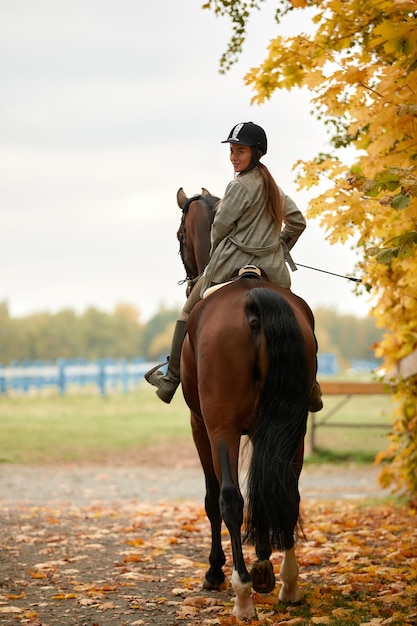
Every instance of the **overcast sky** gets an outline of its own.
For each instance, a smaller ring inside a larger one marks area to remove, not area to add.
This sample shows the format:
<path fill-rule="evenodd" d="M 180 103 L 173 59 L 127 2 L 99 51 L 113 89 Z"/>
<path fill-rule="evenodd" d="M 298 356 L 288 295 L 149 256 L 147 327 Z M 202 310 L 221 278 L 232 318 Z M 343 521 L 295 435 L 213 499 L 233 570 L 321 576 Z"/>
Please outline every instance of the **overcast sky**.
<path fill-rule="evenodd" d="M 182 186 L 190 197 L 205 187 L 220 197 L 233 174 L 226 145 L 220 143 L 237 122 L 252 120 L 265 128 L 270 145 L 264 161 L 281 187 L 305 210 L 309 196 L 296 190 L 292 165 L 299 159 L 309 159 L 325 147 L 325 131 L 310 114 L 309 94 L 298 91 L 277 93 L 265 106 L 250 105 L 252 93 L 243 83 L 244 73 L 264 59 L 266 43 L 276 34 L 309 29 L 309 21 L 298 16 L 278 28 L 272 19 L 274 3 L 267 0 L 265 9 L 253 19 L 243 57 L 225 77 L 218 72 L 220 54 L 224 51 L 231 32 L 229 22 L 201 9 L 201 0 L 0 0 L 0 163 L 0 301 L 7 300 L 11 314 L 19 316 L 38 311 L 56 311 L 69 307 L 81 313 L 90 305 L 110 312 L 119 301 L 137 306 L 144 321 L 162 306 L 182 305 L 185 289 L 177 283 L 185 277 L 175 238 L 181 215 L 176 203 L 176 190 Z M 313 307 L 328 306 L 342 313 L 365 315 L 370 307 L 366 297 L 353 295 L 353 282 L 302 268 L 292 274 L 293 290 Z M 345 275 L 353 274 L 356 257 L 350 246 L 329 246 L 324 229 L 312 220 L 293 251 L 294 261 Z"/>

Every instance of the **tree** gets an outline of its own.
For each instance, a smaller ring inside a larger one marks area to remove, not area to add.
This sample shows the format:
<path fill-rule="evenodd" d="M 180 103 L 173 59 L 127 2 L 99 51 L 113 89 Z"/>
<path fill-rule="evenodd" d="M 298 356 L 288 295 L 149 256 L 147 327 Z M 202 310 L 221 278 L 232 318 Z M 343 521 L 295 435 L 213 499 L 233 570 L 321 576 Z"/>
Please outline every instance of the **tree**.
<path fill-rule="evenodd" d="M 10 352 L 15 348 L 16 342 L 15 332 L 13 330 L 8 305 L 6 301 L 0 301 L 0 364 L 4 364 Z"/>
<path fill-rule="evenodd" d="M 173 324 L 180 314 L 177 308 L 168 309 L 163 304 L 158 312 L 148 321 L 144 330 L 143 341 L 143 356 L 148 359 L 152 360 L 162 358 L 169 353 L 172 339 L 172 334 Z"/>
<path fill-rule="evenodd" d="M 118 358 L 122 357 L 127 358 L 131 358 L 136 357 L 142 353 L 143 325 L 139 323 L 140 317 L 139 311 L 135 307 L 128 304 L 119 304 L 115 307 L 112 318 L 113 348 L 112 356 Z"/>
<path fill-rule="evenodd" d="M 377 342 L 381 339 L 382 333 L 381 329 L 376 328 L 375 320 L 371 317 L 361 318 L 348 314 L 339 314 L 329 308 L 315 308 L 316 334 L 321 353 L 329 352 L 335 353 L 342 362 L 349 363 L 352 359 L 369 360 L 373 358 L 373 348 Z"/>
<path fill-rule="evenodd" d="M 363 282 L 374 303 L 371 313 L 385 332 L 376 349 L 376 356 L 382 357 L 388 370 L 417 348 L 417 178 L 416 173 L 417 151 L 417 2 L 413 0 L 277 0 L 276 20 L 280 24 L 288 12 L 309 10 L 316 27 L 313 37 L 301 33 L 294 37 L 277 36 L 269 43 L 266 61 L 246 74 L 245 81 L 255 90 L 253 101 L 259 104 L 269 98 L 275 90 L 305 87 L 311 90 L 313 111 L 327 126 L 329 137 L 329 151 L 308 162 L 298 161 L 298 178 L 300 187 L 317 187 L 318 194 L 309 204 L 308 216 L 321 219 L 331 242 L 345 242 L 354 235 L 362 257 L 359 264 L 364 278 Z M 417 375 L 404 380 L 395 380 L 394 391 L 400 405 L 394 419 L 390 446 L 382 458 L 390 461 L 381 474 L 383 484 L 405 492 L 417 503 Z M 230 15 L 234 33 L 221 62 L 221 71 L 226 71 L 236 60 L 242 48 L 251 11 L 262 7 L 263 0 L 210 0 L 203 6 L 221 15 Z M 354 163 L 349 165 L 345 148 L 354 149 Z"/>

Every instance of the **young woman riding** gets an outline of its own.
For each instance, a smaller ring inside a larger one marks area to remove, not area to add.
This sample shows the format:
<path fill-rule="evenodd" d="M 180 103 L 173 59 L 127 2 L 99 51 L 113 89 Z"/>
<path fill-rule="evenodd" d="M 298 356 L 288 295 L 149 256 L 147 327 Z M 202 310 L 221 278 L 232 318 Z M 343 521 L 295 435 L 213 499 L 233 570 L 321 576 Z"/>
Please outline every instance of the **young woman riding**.
<path fill-rule="evenodd" d="M 176 324 L 166 374 L 161 373 L 159 364 L 145 375 L 146 380 L 157 388 L 157 396 L 166 403 L 170 402 L 180 382 L 180 361 L 182 344 L 187 330 L 187 320 L 192 309 L 210 286 L 227 281 L 237 269 L 247 265 L 254 265 L 262 269 L 271 282 L 287 288 L 292 284 L 286 262 L 293 264 L 288 251 L 293 247 L 306 226 L 306 221 L 295 204 L 276 183 L 266 166 L 259 160 L 267 153 L 267 138 L 264 130 L 252 121 L 235 125 L 224 143 L 230 143 L 230 158 L 235 174 L 218 206 L 211 230 L 211 243 L 210 260 L 187 300 Z M 322 408 L 321 392 L 317 382 L 312 390 L 309 410 L 315 412 Z"/>

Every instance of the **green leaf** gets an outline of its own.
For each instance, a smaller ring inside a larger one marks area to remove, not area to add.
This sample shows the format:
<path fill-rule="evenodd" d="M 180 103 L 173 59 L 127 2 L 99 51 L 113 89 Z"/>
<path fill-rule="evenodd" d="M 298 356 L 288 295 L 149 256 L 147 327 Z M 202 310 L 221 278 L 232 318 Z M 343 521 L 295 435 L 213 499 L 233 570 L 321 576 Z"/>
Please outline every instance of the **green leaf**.
<path fill-rule="evenodd" d="M 387 249 L 383 249 L 376 255 L 376 259 L 378 263 L 384 264 L 388 264 L 392 262 L 392 260 L 398 256 L 398 248 L 385 248 Z"/>
<path fill-rule="evenodd" d="M 389 170 L 385 170 L 379 175 L 378 175 L 376 179 L 378 183 L 388 184 L 395 183 L 400 184 L 400 180 L 398 174 L 393 172 Z"/>
<path fill-rule="evenodd" d="M 410 196 L 401 193 L 394 196 L 391 202 L 391 206 L 396 210 L 400 210 L 404 209 L 408 207 L 410 202 Z"/>
<path fill-rule="evenodd" d="M 399 250 L 399 256 L 402 258 L 407 257 L 412 255 L 416 249 L 416 246 L 414 242 L 410 240 L 405 240 L 403 244 L 401 246 Z"/>

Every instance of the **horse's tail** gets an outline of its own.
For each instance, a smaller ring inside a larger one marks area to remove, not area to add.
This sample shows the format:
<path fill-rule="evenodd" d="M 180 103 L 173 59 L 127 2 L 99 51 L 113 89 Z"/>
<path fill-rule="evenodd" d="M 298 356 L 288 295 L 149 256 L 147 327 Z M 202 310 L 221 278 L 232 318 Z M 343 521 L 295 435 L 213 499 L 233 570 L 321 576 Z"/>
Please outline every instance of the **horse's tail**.
<path fill-rule="evenodd" d="M 299 514 L 299 503 L 298 480 L 302 459 L 296 457 L 299 446 L 305 434 L 308 411 L 309 385 L 310 378 L 303 336 L 292 310 L 285 298 L 272 290 L 257 287 L 248 294 L 245 311 L 252 333 L 258 356 L 257 373 L 261 377 L 260 392 L 254 429 L 250 434 L 253 445 L 252 458 L 248 476 L 248 500 L 245 541 L 255 543 L 257 539 L 270 539 L 272 547 L 280 549 L 292 547 Z M 260 361 L 261 346 L 265 346 L 267 363 L 265 375 L 261 374 Z"/>

